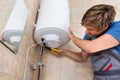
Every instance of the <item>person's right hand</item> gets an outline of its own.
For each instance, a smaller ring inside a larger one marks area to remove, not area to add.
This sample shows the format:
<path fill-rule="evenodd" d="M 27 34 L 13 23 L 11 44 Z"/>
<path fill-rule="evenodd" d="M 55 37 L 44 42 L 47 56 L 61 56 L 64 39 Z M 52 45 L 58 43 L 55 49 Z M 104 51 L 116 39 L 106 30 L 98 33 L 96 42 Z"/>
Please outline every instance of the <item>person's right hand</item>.
<path fill-rule="evenodd" d="M 57 51 L 55 52 L 51 52 L 54 54 L 59 56 L 64 55 L 65 51 L 65 49 L 57 49 Z"/>

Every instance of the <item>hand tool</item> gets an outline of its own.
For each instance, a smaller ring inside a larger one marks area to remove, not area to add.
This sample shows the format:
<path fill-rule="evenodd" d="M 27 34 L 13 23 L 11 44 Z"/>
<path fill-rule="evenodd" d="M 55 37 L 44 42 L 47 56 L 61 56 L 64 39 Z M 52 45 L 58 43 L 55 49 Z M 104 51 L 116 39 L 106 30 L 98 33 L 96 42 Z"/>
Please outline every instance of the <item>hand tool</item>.
<path fill-rule="evenodd" d="M 54 54 L 57 55 L 58 54 L 58 50 L 55 48 L 50 47 L 46 46 L 44 47 L 49 50 Z"/>

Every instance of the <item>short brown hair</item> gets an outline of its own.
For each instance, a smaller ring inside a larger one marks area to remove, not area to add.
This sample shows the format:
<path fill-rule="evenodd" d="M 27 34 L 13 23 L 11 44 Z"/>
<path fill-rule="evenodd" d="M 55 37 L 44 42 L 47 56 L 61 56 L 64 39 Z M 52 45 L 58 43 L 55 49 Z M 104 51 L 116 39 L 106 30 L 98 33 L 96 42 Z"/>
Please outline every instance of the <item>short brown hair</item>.
<path fill-rule="evenodd" d="M 110 5 L 102 4 L 98 4 L 100 5 L 96 5 L 87 10 L 87 11 L 84 15 L 82 19 L 82 25 L 86 25 L 91 26 L 89 25 L 95 26 L 97 30 L 99 30 L 103 28 L 104 26 L 109 25 L 110 25 L 110 23 L 114 20 L 116 13 L 114 7 Z"/>

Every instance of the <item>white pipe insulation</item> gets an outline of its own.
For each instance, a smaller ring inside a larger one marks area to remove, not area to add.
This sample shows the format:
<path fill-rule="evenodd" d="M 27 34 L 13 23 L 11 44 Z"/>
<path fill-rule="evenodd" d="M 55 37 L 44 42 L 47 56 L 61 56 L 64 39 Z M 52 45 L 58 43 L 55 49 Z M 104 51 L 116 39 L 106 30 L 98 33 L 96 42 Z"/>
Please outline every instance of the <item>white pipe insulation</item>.
<path fill-rule="evenodd" d="M 41 40 L 41 38 L 44 38 L 45 41 L 44 41 L 47 45 L 47 46 L 51 47 L 55 47 L 56 48 L 64 45 L 69 42 L 68 29 L 68 28 L 70 25 L 70 15 L 69 0 L 41 0 L 40 4 L 40 8 L 38 16 L 37 24 L 36 26 L 35 33 L 34 37 L 36 42 L 42 41 Z"/>

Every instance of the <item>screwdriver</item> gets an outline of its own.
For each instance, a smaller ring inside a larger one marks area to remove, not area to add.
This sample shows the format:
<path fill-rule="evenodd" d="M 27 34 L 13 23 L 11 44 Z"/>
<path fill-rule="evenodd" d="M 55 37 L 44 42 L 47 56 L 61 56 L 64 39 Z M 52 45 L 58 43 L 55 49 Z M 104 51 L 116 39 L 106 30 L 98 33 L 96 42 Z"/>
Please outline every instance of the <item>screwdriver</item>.
<path fill-rule="evenodd" d="M 57 55 L 58 54 L 58 50 L 55 48 L 50 47 L 46 46 L 44 47 L 49 50 L 54 54 Z"/>

